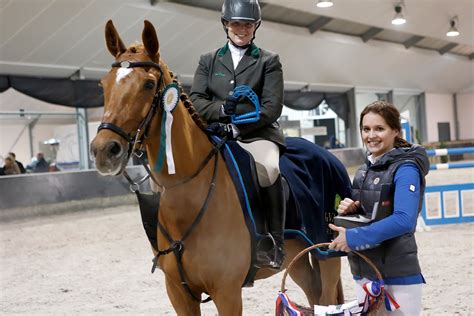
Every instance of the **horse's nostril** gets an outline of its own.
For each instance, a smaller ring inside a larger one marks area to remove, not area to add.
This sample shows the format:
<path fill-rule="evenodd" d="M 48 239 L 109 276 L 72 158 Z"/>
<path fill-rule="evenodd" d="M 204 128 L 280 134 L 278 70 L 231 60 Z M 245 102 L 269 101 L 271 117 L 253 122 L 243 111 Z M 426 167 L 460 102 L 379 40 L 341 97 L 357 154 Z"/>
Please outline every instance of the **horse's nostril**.
<path fill-rule="evenodd" d="M 112 141 L 108 146 L 108 150 L 111 155 L 113 156 L 117 156 L 122 153 L 122 148 L 120 144 L 121 143 L 115 142 L 117 141 Z"/>

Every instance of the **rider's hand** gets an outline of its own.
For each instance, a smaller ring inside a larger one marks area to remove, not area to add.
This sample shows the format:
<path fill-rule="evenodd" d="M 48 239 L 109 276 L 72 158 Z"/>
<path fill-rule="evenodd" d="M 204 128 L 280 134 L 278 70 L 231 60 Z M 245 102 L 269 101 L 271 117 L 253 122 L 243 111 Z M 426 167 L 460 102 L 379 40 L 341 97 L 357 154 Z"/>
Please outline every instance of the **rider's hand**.
<path fill-rule="evenodd" d="M 357 213 L 357 211 L 360 206 L 360 201 L 353 201 L 353 200 L 349 198 L 346 198 L 342 201 L 341 201 L 338 207 L 337 211 L 339 215 L 345 215 L 350 214 Z"/>
<path fill-rule="evenodd" d="M 225 100 L 223 106 L 223 110 L 225 115 L 230 116 L 235 114 L 237 105 L 239 102 L 239 98 L 233 97 L 235 96 L 229 95 Z"/>
<path fill-rule="evenodd" d="M 207 127 L 206 131 L 211 134 L 221 137 L 223 137 L 227 136 L 227 140 L 234 139 L 239 135 L 239 132 L 236 126 L 232 124 L 226 124 L 218 122 L 213 122 Z"/>

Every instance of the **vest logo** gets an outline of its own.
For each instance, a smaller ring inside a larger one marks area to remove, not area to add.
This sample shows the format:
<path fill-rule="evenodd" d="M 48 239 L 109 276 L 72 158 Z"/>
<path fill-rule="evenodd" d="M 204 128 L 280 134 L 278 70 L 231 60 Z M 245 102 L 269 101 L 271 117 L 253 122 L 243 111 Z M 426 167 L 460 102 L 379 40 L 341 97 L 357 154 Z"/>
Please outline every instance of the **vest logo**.
<path fill-rule="evenodd" d="M 373 182 L 374 184 L 378 184 L 380 182 L 380 178 L 378 177 L 376 178 L 375 178 Z"/>
<path fill-rule="evenodd" d="M 215 75 L 213 76 L 220 77 L 225 77 L 225 74 L 222 72 L 217 72 L 213 74 Z"/>
<path fill-rule="evenodd" d="M 389 206 L 391 204 L 390 201 L 391 200 L 385 200 L 387 201 L 382 201 L 382 204 L 381 205 L 385 207 L 385 206 Z"/>

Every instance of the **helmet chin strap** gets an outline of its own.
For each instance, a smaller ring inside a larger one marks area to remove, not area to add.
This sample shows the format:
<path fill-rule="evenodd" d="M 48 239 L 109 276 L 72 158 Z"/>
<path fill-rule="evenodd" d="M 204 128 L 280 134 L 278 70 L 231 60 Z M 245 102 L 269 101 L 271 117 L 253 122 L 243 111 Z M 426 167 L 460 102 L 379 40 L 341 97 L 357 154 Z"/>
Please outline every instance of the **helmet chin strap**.
<path fill-rule="evenodd" d="M 251 45 L 253 41 L 253 39 L 247 44 L 240 46 L 234 43 L 230 38 L 231 37 L 226 37 L 228 38 L 230 43 L 235 47 L 241 49 L 245 49 L 251 46 Z"/>
<path fill-rule="evenodd" d="M 226 31 L 227 38 L 232 45 L 237 48 L 243 49 L 247 48 L 251 46 L 255 38 L 256 30 L 254 31 L 253 36 L 249 43 L 244 45 L 240 46 L 233 42 L 231 38 L 230 38 L 228 34 L 228 31 L 225 27 L 225 33 Z"/>

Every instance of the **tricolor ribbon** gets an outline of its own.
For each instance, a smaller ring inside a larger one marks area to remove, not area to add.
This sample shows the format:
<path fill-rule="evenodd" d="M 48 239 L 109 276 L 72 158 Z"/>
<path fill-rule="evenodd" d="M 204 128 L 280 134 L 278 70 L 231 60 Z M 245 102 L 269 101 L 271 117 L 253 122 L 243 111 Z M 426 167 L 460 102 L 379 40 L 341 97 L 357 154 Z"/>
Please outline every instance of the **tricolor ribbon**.
<path fill-rule="evenodd" d="M 365 312 L 369 310 L 370 306 L 372 306 L 377 300 L 377 299 L 380 295 L 384 289 L 384 284 L 383 280 L 378 280 L 376 281 L 371 281 L 363 284 L 362 288 L 363 288 L 366 294 L 363 305 L 363 310 L 361 311 Z"/>
<path fill-rule="evenodd" d="M 385 288 L 385 284 L 384 284 L 383 280 L 379 280 L 375 281 L 368 282 L 363 284 L 363 288 L 366 293 L 366 296 L 364 300 L 363 312 L 368 311 L 369 307 L 376 302 L 381 293 L 384 292 L 385 294 L 385 300 L 384 300 L 386 311 L 392 311 L 397 309 L 401 307 Z"/>
<path fill-rule="evenodd" d="M 295 304 L 291 302 L 289 298 L 285 293 L 279 292 L 278 297 L 276 303 L 276 311 L 275 315 L 278 316 L 301 316 L 303 315 L 301 311 L 297 308 Z"/>
<path fill-rule="evenodd" d="M 387 311 L 393 311 L 400 308 L 400 306 L 396 301 L 388 292 L 389 291 L 385 291 L 385 306 Z"/>
<path fill-rule="evenodd" d="M 166 86 L 163 92 L 162 96 L 161 105 L 163 110 L 162 115 L 160 142 L 157 160 L 155 164 L 155 171 L 160 172 L 163 166 L 164 158 L 166 154 L 167 165 L 169 174 L 175 174 L 175 167 L 173 154 L 172 149 L 172 138 L 171 134 L 172 130 L 173 117 L 172 113 L 176 106 L 178 102 L 179 98 L 179 86 L 174 83 Z"/>

